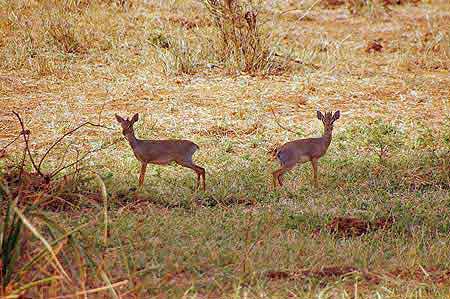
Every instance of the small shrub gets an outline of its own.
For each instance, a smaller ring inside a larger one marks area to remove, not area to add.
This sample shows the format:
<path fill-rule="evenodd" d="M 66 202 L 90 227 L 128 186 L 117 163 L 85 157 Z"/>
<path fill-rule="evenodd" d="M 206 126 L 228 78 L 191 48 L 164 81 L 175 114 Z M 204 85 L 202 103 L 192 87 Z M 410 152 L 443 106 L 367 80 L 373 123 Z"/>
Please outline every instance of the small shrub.
<path fill-rule="evenodd" d="M 258 9 L 253 5 L 251 1 L 225 0 L 204 0 L 202 1 L 213 20 L 213 23 L 219 36 L 219 48 L 216 53 L 220 61 L 233 65 L 237 69 L 248 73 L 265 72 L 269 71 L 274 67 L 273 62 L 273 54 L 269 47 L 268 34 L 264 32 L 261 24 L 258 20 Z"/>
<path fill-rule="evenodd" d="M 365 141 L 366 146 L 372 151 L 378 155 L 380 162 L 384 161 L 390 151 L 397 149 L 403 144 L 404 140 L 404 136 L 400 129 L 394 125 L 386 123 L 380 120 L 376 120 L 376 121 L 368 125 L 364 130 L 366 134 Z"/>

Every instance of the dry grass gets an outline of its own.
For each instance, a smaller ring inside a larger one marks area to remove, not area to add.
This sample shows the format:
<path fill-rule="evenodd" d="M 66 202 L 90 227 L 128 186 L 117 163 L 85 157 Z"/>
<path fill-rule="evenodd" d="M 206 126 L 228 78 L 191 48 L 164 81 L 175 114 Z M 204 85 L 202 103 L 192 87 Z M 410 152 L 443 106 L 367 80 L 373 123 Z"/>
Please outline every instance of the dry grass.
<path fill-rule="evenodd" d="M 269 297 L 330 298 L 427 298 L 448 296 L 449 167 L 450 63 L 449 1 L 404 2 L 387 6 L 381 1 L 323 1 L 252 2 L 252 9 L 244 5 L 233 13 L 240 19 L 215 19 L 201 1 L 0 1 L 0 150 L 21 130 L 10 110 L 20 111 L 30 132 L 31 149 L 39 158 L 58 136 L 86 120 L 108 126 L 116 131 L 88 127 L 66 140 L 74 149 L 67 152 L 67 159 L 121 137 L 113 115 L 142 113 L 136 130 L 142 138 L 189 138 L 199 144 L 201 149 L 195 159 L 207 167 L 207 193 L 192 192 L 192 174 L 174 167 L 151 167 L 143 192 L 129 192 L 136 185 L 138 165 L 125 141 L 93 155 L 85 166 L 101 175 L 106 185 L 108 202 L 102 200 L 90 172 L 76 185 L 68 181 L 61 187 L 27 193 L 27 203 L 37 198 L 51 201 L 51 208 L 38 211 L 57 222 L 60 230 L 35 215 L 24 213 L 49 242 L 63 238 L 51 245 L 74 283 L 63 280 L 48 255 L 20 283 L 1 292 L 9 293 L 36 279 L 55 277 L 26 291 L 32 298 L 51 298 L 101 288 L 96 294 L 134 298 L 156 297 L 165 298 Z M 277 191 L 267 189 L 273 165 L 268 154 L 275 145 L 297 137 L 318 135 L 322 129 L 314 117 L 315 109 L 342 111 L 332 146 L 320 165 L 322 187 L 317 191 L 309 187 L 309 166 L 300 168 L 288 177 L 288 188 Z M 336 217 L 351 217 L 369 223 L 394 215 L 395 222 L 390 229 L 371 231 L 359 237 L 339 237 L 328 232 L 327 226 Z M 8 176 L 4 170 L 21 159 L 22 143 L 18 140 L 0 155 L 1 175 Z M 22 249 L 24 263 L 41 251 L 41 241 L 30 236 Z M 48 158 L 44 170 L 55 169 L 66 149 L 63 145 Z M 257 32 L 245 18 L 247 11 L 257 10 Z M 70 240 L 63 235 L 83 224 L 87 225 Z M 66 201 L 64 209 L 56 207 Z"/>

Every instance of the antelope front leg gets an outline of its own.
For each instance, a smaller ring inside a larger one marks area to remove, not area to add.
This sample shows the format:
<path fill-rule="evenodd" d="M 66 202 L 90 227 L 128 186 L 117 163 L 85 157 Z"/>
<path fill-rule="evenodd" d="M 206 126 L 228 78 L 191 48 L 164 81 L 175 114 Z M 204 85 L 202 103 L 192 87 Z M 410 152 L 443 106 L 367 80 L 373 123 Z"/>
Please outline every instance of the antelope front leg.
<path fill-rule="evenodd" d="M 147 163 L 142 163 L 141 166 L 141 168 L 139 180 L 139 187 L 142 187 L 143 185 L 146 171 Z"/>
<path fill-rule="evenodd" d="M 317 169 L 318 164 L 318 160 L 317 159 L 313 159 L 311 160 L 313 171 L 314 186 L 317 188 L 318 186 Z"/>

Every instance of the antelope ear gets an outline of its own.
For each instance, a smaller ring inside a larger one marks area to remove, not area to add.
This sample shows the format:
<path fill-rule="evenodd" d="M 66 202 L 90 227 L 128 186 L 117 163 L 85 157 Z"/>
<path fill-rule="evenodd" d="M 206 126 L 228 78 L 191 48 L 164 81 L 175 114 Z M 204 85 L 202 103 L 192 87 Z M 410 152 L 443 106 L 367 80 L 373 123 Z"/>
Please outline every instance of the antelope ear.
<path fill-rule="evenodd" d="M 320 111 L 317 111 L 317 118 L 322 121 L 323 121 L 324 116 L 323 115 Z"/>
<path fill-rule="evenodd" d="M 136 123 L 134 122 L 138 121 L 139 117 L 139 114 L 137 113 L 135 114 L 134 115 L 131 120 L 132 123 Z"/>
<path fill-rule="evenodd" d="M 124 119 L 118 115 L 116 113 L 115 116 L 116 120 L 120 123 L 123 123 L 124 121 Z"/>
<path fill-rule="evenodd" d="M 338 110 L 334 113 L 333 117 L 333 121 L 334 121 L 340 118 L 340 111 Z"/>

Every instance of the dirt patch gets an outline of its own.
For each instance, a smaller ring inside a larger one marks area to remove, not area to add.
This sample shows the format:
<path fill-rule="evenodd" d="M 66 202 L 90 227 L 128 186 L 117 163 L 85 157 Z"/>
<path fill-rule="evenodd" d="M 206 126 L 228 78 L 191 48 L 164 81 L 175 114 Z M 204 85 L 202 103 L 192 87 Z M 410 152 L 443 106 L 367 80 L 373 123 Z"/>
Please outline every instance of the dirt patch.
<path fill-rule="evenodd" d="M 383 50 L 383 47 L 381 43 L 383 41 L 379 40 L 372 40 L 374 41 L 369 41 L 367 45 L 366 50 L 367 53 L 380 52 Z"/>
<path fill-rule="evenodd" d="M 370 229 L 370 225 L 368 222 L 361 219 L 355 218 L 335 217 L 327 226 L 326 224 L 326 229 L 329 233 L 346 236 L 360 236 L 367 233 Z"/>
<path fill-rule="evenodd" d="M 322 6 L 328 8 L 334 8 L 346 4 L 346 1 L 344 0 L 326 0 L 322 2 Z"/>
<path fill-rule="evenodd" d="M 313 235 L 317 236 L 324 231 L 342 237 L 352 237 L 361 236 L 368 233 L 381 229 L 388 229 L 394 224 L 395 220 L 393 217 L 389 216 L 390 217 L 382 217 L 375 220 L 371 222 L 361 219 L 353 217 L 337 217 L 333 218 L 331 222 L 326 225 L 324 229 L 320 228 L 314 231 Z"/>
<path fill-rule="evenodd" d="M 450 282 L 450 269 L 442 270 L 433 267 L 427 268 L 420 267 L 419 269 L 398 269 L 388 272 L 390 273 L 385 274 L 390 277 L 405 280 L 413 280 L 419 282 L 427 283 L 444 284 Z"/>
<path fill-rule="evenodd" d="M 386 6 L 393 5 L 399 5 L 412 4 L 416 5 L 420 3 L 422 1 L 420 0 L 382 0 L 381 3 Z"/>
<path fill-rule="evenodd" d="M 314 270 L 306 270 L 289 272 L 287 271 L 269 271 L 266 273 L 266 277 L 272 280 L 283 279 L 302 279 L 310 278 L 325 279 L 338 278 L 347 275 L 351 273 L 358 272 L 357 268 L 349 266 L 344 266 L 340 267 L 334 266 L 332 267 L 325 267 L 320 269 Z"/>

